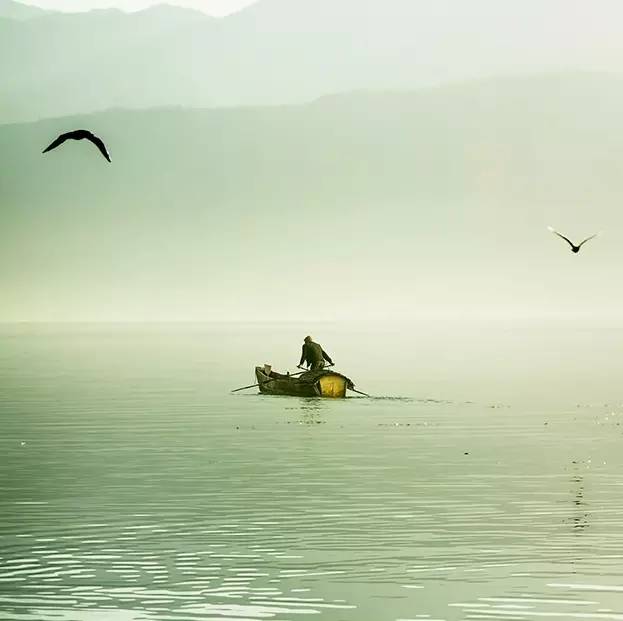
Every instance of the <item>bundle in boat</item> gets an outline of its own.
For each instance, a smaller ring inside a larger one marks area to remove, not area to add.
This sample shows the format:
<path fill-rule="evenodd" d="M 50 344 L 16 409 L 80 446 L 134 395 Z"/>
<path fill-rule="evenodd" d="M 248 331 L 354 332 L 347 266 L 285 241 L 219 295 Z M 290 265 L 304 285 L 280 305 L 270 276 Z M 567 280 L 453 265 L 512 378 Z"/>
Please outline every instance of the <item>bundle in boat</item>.
<path fill-rule="evenodd" d="M 265 394 L 307 397 L 345 398 L 347 389 L 354 390 L 354 384 L 349 378 L 339 373 L 328 370 L 307 371 L 296 378 L 287 374 L 281 374 L 273 371 L 269 364 L 262 367 L 256 367 L 255 372 L 260 391 Z"/>

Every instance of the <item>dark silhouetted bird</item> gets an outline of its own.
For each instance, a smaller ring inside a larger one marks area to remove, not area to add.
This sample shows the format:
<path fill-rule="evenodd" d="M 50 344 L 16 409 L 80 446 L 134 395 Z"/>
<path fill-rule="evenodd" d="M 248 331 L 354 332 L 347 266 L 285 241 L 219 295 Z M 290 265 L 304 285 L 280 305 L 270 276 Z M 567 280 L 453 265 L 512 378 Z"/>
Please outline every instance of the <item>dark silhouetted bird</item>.
<path fill-rule="evenodd" d="M 71 139 L 76 140 L 81 140 L 86 139 L 93 143 L 99 150 L 109 163 L 111 160 L 105 145 L 103 141 L 88 130 L 81 129 L 62 134 L 51 143 L 42 153 L 46 153 L 56 148 L 62 144 L 67 140 Z"/>
<path fill-rule="evenodd" d="M 580 244 L 576 245 L 570 240 L 566 237 L 551 227 L 548 227 L 549 230 L 556 235 L 564 240 L 570 245 L 572 252 L 577 254 L 585 243 L 591 240 L 599 234 L 597 233 L 583 240 Z"/>

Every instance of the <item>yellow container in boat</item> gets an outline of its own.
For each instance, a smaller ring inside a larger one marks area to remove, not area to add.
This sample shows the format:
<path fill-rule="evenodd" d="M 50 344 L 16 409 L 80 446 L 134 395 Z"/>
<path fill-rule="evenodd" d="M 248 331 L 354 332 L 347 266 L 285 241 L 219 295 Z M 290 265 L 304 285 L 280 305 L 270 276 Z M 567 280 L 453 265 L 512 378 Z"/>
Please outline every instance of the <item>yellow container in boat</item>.
<path fill-rule="evenodd" d="M 318 381 L 319 390 L 322 397 L 331 398 L 344 398 L 346 394 L 347 384 L 346 378 L 337 374 L 321 376 Z"/>

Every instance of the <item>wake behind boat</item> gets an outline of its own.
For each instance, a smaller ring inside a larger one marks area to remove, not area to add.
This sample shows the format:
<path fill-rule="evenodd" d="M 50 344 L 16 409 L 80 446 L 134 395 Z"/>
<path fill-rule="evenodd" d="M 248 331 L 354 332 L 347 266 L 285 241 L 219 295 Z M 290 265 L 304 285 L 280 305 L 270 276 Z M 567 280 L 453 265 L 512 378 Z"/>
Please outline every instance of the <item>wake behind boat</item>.
<path fill-rule="evenodd" d="M 291 376 L 287 374 L 282 374 L 272 371 L 271 365 L 255 366 L 255 372 L 260 392 L 264 394 L 305 397 L 344 398 L 347 390 L 354 390 L 354 384 L 349 378 L 339 373 L 328 370 L 313 370 L 305 372 L 297 376 Z"/>

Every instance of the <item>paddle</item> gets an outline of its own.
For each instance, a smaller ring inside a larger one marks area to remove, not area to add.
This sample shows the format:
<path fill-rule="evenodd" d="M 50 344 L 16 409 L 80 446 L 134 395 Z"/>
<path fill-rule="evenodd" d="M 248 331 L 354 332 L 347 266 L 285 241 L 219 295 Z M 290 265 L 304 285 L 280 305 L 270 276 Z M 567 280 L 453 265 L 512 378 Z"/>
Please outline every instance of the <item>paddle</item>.
<path fill-rule="evenodd" d="M 352 390 L 351 391 L 366 397 L 371 398 L 371 396 L 366 393 L 359 391 L 353 388 L 349 388 L 348 390 Z"/>
<path fill-rule="evenodd" d="M 284 379 L 282 378 L 273 378 L 264 382 L 258 383 L 251 385 L 239 388 L 231 391 L 232 394 L 244 390 L 261 386 L 259 385 L 264 385 L 273 381 L 276 379 Z M 305 373 L 309 371 L 306 369 L 298 373 L 289 375 L 288 377 L 296 377 Z M 331 364 L 324 368 L 329 368 L 335 365 Z M 302 367 L 297 367 L 300 368 Z"/>

